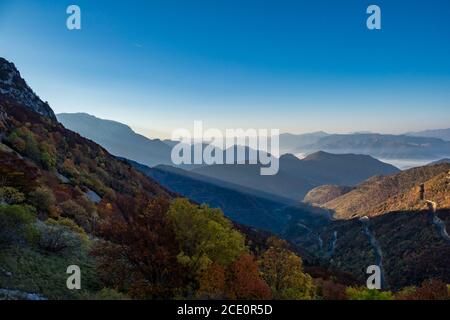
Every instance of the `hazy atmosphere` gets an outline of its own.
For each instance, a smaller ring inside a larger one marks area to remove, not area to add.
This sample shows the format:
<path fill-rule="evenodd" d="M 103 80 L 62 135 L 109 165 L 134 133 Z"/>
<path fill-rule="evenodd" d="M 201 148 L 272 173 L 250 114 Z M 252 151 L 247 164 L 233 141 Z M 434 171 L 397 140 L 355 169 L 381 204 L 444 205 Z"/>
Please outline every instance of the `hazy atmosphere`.
<path fill-rule="evenodd" d="M 94 300 L 139 300 L 139 304 L 116 302 L 96 308 L 104 319 L 106 309 L 125 319 L 133 317 L 131 311 L 143 306 L 146 317 L 162 314 L 164 319 L 273 319 L 284 311 L 301 318 L 307 308 L 319 319 L 324 311 L 331 311 L 333 320 L 341 306 L 346 316 L 371 314 L 385 320 L 388 310 L 367 304 L 362 312 L 352 312 L 356 304 L 327 302 L 334 300 L 450 300 L 450 0 L 378 0 L 372 3 L 359 0 L 130 0 L 126 1 L 80 0 L 73 3 L 50 0 L 0 0 L 0 310 L 4 310 L 3 300 Z M 70 313 L 83 312 L 79 320 L 93 313 L 70 302 Z M 13 315 L 37 304 L 13 304 Z M 449 304 L 418 305 L 429 313 Z M 64 316 L 64 312 L 55 312 L 53 303 L 47 315 Z M 390 303 L 412 311 L 414 304 Z"/>
<path fill-rule="evenodd" d="M 246 1 L 242 3 L 235 1 L 134 1 L 127 6 L 115 1 L 78 1 L 83 13 L 83 28 L 77 32 L 69 32 L 65 27 L 65 3 L 54 1 L 14 1 L 0 0 L 0 50 L 5 58 L 13 59 L 33 88 L 48 100 L 55 112 L 86 112 L 103 118 L 117 120 L 150 137 L 169 138 L 174 128 L 191 127 L 194 120 L 203 120 L 207 126 L 218 128 L 278 128 L 283 132 L 301 133 L 324 130 L 330 133 L 364 131 L 399 133 L 447 127 L 450 122 L 450 40 L 449 2 L 444 0 L 434 1 L 432 6 L 423 6 L 424 1 L 379 1 L 383 8 L 383 28 L 373 33 L 365 27 L 367 3 L 356 0 L 342 2 L 332 1 Z"/>

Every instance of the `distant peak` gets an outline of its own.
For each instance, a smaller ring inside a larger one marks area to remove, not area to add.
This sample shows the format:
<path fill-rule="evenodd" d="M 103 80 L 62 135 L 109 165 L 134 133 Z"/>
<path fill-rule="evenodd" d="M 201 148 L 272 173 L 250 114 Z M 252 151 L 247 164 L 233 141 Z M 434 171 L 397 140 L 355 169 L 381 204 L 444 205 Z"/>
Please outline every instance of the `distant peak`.
<path fill-rule="evenodd" d="M 292 154 L 288 153 L 281 155 L 280 160 L 298 160 L 296 161 L 300 160 L 299 158 Z"/>
<path fill-rule="evenodd" d="M 326 151 L 318 151 L 313 153 L 312 153 L 307 156 L 302 160 L 304 160 L 308 161 L 309 160 L 315 160 L 324 158 L 328 158 L 332 156 L 333 156 L 333 154 L 325 152 Z"/>
<path fill-rule="evenodd" d="M 40 114 L 53 120 L 56 120 L 55 114 L 46 101 L 44 103 L 33 91 L 27 84 L 25 80 L 21 76 L 14 64 L 0 57 L 0 101 L 4 100 L 24 106 Z"/>
<path fill-rule="evenodd" d="M 120 122 L 113 120 L 105 119 L 83 112 L 78 112 L 76 113 L 61 113 L 57 114 L 57 118 L 63 123 L 69 120 L 78 122 L 80 125 L 84 121 L 89 121 L 92 126 L 100 125 L 104 125 L 113 126 L 117 128 L 121 128 L 130 132 L 135 133 L 130 126 Z"/>

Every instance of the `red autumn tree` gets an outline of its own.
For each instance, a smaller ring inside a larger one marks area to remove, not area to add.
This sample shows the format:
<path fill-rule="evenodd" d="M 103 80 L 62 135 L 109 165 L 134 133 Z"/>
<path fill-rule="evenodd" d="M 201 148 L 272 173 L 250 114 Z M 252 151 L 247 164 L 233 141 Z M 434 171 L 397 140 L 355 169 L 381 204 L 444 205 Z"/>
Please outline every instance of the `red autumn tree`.
<path fill-rule="evenodd" d="M 220 265 L 216 263 L 212 263 L 201 275 L 199 279 L 199 288 L 196 294 L 196 298 L 205 299 L 224 299 L 225 297 L 226 280 L 225 273 L 225 269 Z"/>
<path fill-rule="evenodd" d="M 101 225 L 101 234 L 107 241 L 98 244 L 92 254 L 97 257 L 99 275 L 106 285 L 126 293 L 133 298 L 144 299 L 168 299 L 173 298 L 178 294 L 184 285 L 183 278 L 184 271 L 177 261 L 178 246 L 173 230 L 167 220 L 166 213 L 169 207 L 169 202 L 164 198 L 159 197 L 150 201 L 148 205 L 141 213 L 130 216 L 127 221 L 116 217 Z"/>
<path fill-rule="evenodd" d="M 272 295 L 270 289 L 261 277 L 259 271 L 258 266 L 253 257 L 248 254 L 242 254 L 240 258 L 231 264 L 228 271 L 227 284 L 228 298 L 233 299 L 270 299 Z"/>

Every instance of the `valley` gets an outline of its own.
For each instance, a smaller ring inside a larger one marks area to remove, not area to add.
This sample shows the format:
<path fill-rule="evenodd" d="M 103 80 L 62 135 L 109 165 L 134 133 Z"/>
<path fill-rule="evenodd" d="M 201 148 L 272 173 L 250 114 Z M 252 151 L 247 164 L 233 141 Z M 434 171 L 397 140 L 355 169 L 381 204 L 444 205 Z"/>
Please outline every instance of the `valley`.
<path fill-rule="evenodd" d="M 0 264 L 0 295 L 34 297 L 49 299 L 201 299 L 318 299 L 349 298 L 349 288 L 363 292 L 367 266 L 375 264 L 382 268 L 383 290 L 399 297 L 405 287 L 419 288 L 432 280 L 444 285 L 450 283 L 450 248 L 448 231 L 450 227 L 450 163 L 443 161 L 403 170 L 377 159 L 373 155 L 389 155 L 384 146 L 389 145 L 391 156 L 406 156 L 417 151 L 418 144 L 424 146 L 417 155 L 446 155 L 448 142 L 436 137 L 388 136 L 368 134 L 332 135 L 321 132 L 300 136 L 286 135 L 279 137 L 285 149 L 296 153 L 300 149 L 312 151 L 301 160 L 289 152 L 279 158 L 279 173 L 273 176 L 260 176 L 261 164 L 229 165 L 171 166 L 170 154 L 174 142 L 152 139 L 136 134 L 128 125 L 83 114 L 55 114 L 27 85 L 13 64 L 0 59 L 1 82 L 0 103 Z M 86 287 L 79 292 L 70 292 L 63 287 L 66 265 L 73 261 L 85 270 Z M 290 280 L 275 285 L 278 275 Z"/>

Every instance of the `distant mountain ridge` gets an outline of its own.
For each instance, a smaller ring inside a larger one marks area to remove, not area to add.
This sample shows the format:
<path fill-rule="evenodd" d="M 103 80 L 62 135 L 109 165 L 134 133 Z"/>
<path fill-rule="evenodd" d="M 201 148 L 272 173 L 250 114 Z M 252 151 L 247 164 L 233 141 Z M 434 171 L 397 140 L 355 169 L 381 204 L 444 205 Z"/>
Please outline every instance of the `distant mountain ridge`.
<path fill-rule="evenodd" d="M 301 160 L 290 154 L 286 154 L 280 157 L 279 171 L 276 175 L 270 176 L 261 176 L 259 171 L 260 165 L 214 165 L 197 168 L 192 170 L 193 172 L 213 178 L 284 197 L 297 201 L 302 201 L 307 192 L 315 187 L 325 184 L 333 184 L 350 186 L 355 185 L 374 175 L 389 174 L 399 172 L 400 170 L 391 165 L 384 163 L 369 156 L 349 154 L 343 155 L 336 155 L 323 152 L 318 152 Z"/>
<path fill-rule="evenodd" d="M 445 159 L 441 159 L 430 163 L 429 165 L 441 164 L 446 163 L 450 163 L 450 158 L 443 158 Z"/>
<path fill-rule="evenodd" d="M 333 134 L 320 133 L 316 134 L 291 135 L 285 134 L 280 135 L 280 148 L 284 153 L 303 154 L 308 154 L 320 151 L 324 151 L 337 154 L 350 153 L 365 154 L 380 159 L 437 159 L 450 156 L 450 142 L 434 137 L 420 137 L 408 135 L 396 135 L 372 133 L 342 134 Z"/>
<path fill-rule="evenodd" d="M 57 115 L 58 120 L 67 128 L 78 133 L 84 137 L 88 138 L 101 145 L 111 153 L 117 156 L 125 157 L 145 164 L 151 166 L 162 164 L 171 164 L 171 151 L 172 149 L 170 145 L 158 139 L 150 139 L 134 132 L 129 126 L 116 121 L 101 119 L 85 113 L 62 113 Z"/>
<path fill-rule="evenodd" d="M 421 137 L 438 138 L 446 141 L 450 141 L 450 128 L 446 129 L 440 129 L 428 130 L 417 132 L 412 132 L 407 134 L 407 135 Z"/>

